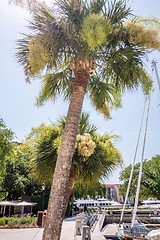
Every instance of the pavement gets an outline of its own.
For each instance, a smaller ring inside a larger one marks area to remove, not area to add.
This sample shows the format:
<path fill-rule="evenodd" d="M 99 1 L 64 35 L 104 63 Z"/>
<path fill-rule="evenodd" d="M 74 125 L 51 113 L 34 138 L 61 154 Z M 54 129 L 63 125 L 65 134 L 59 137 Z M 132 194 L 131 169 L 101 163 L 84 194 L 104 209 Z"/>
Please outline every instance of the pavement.
<path fill-rule="evenodd" d="M 0 229 L 0 240 L 42 240 L 43 230 L 43 228 L 25 228 L 21 229 Z M 60 240 L 74 240 L 75 222 L 76 218 L 74 217 L 72 218 L 68 218 L 63 221 L 62 228 L 61 236 Z"/>
<path fill-rule="evenodd" d="M 0 229 L 0 240 L 42 240 L 43 230 L 45 228 L 25 228 L 21 229 Z M 83 238 L 80 236 L 76 236 L 76 238 L 74 237 L 75 233 L 75 227 L 76 217 L 72 217 L 70 218 L 64 219 L 62 226 L 61 236 L 60 240 L 80 240 Z M 91 239 L 94 240 L 104 240 L 103 233 L 98 231 L 100 230 L 99 229 L 98 224 L 97 224 L 95 229 L 93 233 L 91 233 Z"/>

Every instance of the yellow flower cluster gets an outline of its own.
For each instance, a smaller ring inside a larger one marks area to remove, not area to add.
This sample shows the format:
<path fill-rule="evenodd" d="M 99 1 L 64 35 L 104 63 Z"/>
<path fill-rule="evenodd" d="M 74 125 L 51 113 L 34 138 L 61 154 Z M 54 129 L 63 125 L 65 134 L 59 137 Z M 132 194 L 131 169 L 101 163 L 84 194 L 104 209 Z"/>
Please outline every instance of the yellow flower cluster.
<path fill-rule="evenodd" d="M 146 29 L 142 24 L 136 24 L 131 22 L 127 22 L 129 23 L 126 23 L 126 28 L 129 33 L 130 37 L 130 42 L 135 45 L 137 45 L 137 44 L 148 49 L 160 49 L 160 40 L 159 31 L 158 29 L 154 29 L 150 28 Z"/>
<path fill-rule="evenodd" d="M 29 46 L 28 60 L 31 70 L 30 69 L 30 74 L 34 76 L 35 74 L 39 73 L 39 71 L 43 69 L 45 66 L 48 60 L 48 53 L 47 51 L 41 43 L 39 39 L 40 38 L 36 38 L 32 40 Z"/>
<path fill-rule="evenodd" d="M 91 136 L 89 136 L 91 135 L 87 133 L 83 136 L 81 135 L 77 135 L 78 146 L 78 150 L 79 154 L 85 157 L 88 157 L 93 154 L 94 150 L 96 146 L 95 142 L 93 141 Z"/>

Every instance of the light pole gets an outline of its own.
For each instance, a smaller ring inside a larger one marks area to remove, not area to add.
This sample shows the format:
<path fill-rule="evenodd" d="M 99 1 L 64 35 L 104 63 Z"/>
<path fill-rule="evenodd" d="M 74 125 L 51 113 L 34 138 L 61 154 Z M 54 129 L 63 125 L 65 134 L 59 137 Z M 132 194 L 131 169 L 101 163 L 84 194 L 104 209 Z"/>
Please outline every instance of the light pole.
<path fill-rule="evenodd" d="M 44 194 L 45 188 L 45 184 L 43 182 L 42 187 L 42 209 L 44 212 Z"/>

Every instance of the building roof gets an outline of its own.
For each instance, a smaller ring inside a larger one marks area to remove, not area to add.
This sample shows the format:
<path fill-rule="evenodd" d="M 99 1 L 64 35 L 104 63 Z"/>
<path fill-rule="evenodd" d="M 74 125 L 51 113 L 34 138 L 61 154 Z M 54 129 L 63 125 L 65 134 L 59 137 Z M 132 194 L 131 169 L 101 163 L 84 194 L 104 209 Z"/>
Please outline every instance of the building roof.
<path fill-rule="evenodd" d="M 105 184 L 107 188 L 111 188 L 118 187 L 121 185 L 119 184 Z"/>

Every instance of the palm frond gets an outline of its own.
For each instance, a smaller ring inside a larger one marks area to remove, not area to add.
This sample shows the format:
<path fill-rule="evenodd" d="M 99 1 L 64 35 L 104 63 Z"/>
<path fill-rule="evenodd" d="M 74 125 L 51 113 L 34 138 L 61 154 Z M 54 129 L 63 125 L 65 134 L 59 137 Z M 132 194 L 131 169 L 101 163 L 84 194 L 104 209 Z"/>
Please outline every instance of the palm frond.
<path fill-rule="evenodd" d="M 52 128 L 48 133 L 41 137 L 40 141 L 36 144 L 35 152 L 34 153 L 33 162 L 37 172 L 38 177 L 41 178 L 45 179 L 45 181 L 51 183 L 54 171 L 57 158 L 58 154 L 58 152 L 61 140 L 61 135 L 59 134 L 59 130 L 55 127 L 56 128 Z"/>
<path fill-rule="evenodd" d="M 83 135 L 87 133 L 88 133 L 92 136 L 96 133 L 97 129 L 98 128 L 94 125 L 90 123 L 89 118 L 89 114 L 82 112 L 79 123 L 78 128 L 78 134 Z M 58 122 L 57 127 L 58 125 L 58 128 L 62 129 L 62 131 L 64 130 L 66 121 L 66 117 L 61 117 L 61 118 Z"/>
<path fill-rule="evenodd" d="M 100 79 L 97 73 L 97 76 L 92 77 L 89 82 L 88 89 L 88 93 L 90 96 L 91 102 L 98 111 L 108 118 L 111 118 L 110 113 L 113 109 L 114 108 L 121 107 L 121 95 L 119 91 L 117 91 L 117 87 L 116 89 L 113 84 L 108 81 L 108 84 L 107 81 L 101 80 L 101 77 Z"/>
<path fill-rule="evenodd" d="M 101 77 L 104 79 L 108 79 L 108 80 L 114 87 L 118 89 L 122 89 L 122 90 L 126 88 L 131 89 L 137 89 L 144 81 L 145 78 L 146 80 L 146 86 L 148 83 L 150 87 L 151 85 L 151 81 L 144 69 L 142 60 L 141 56 L 145 54 L 144 50 L 138 49 L 131 47 L 125 47 L 121 46 L 117 49 L 111 49 L 110 53 L 108 52 L 106 57 L 104 58 L 103 67 L 102 71 L 100 71 Z M 142 79 L 142 75 L 143 77 L 143 82 Z"/>
<path fill-rule="evenodd" d="M 89 7 L 87 8 L 89 8 L 91 13 L 100 14 L 101 14 L 106 5 L 107 0 L 90 0 L 89 5 Z"/>
<path fill-rule="evenodd" d="M 129 17 L 131 14 L 130 8 L 128 7 L 127 6 L 126 1 L 124 0 L 118 1 L 114 0 L 112 1 L 107 0 L 108 3 L 107 16 L 111 21 L 113 24 L 120 23 L 122 21 L 124 21 L 124 19 Z"/>
<path fill-rule="evenodd" d="M 60 72 L 47 74 L 44 76 L 42 84 L 44 84 L 43 85 L 38 98 L 37 99 L 37 105 L 41 105 L 46 101 L 50 100 L 54 102 L 57 96 L 61 95 L 67 100 L 69 99 L 72 93 L 72 79 L 73 81 L 72 73 L 70 69 L 66 69 L 66 70 Z"/>
<path fill-rule="evenodd" d="M 97 127 L 95 125 L 91 124 L 90 123 L 89 118 L 89 114 L 82 112 L 81 117 L 79 122 L 78 133 L 79 134 L 83 135 L 87 133 L 88 133 L 92 136 L 94 135 L 97 130 Z"/>

